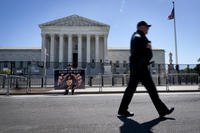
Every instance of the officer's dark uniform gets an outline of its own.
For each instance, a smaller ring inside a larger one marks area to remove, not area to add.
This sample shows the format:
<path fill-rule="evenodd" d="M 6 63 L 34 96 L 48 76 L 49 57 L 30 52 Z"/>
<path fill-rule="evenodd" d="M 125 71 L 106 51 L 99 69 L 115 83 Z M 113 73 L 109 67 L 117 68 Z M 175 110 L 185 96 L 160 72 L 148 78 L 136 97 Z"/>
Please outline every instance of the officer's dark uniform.
<path fill-rule="evenodd" d="M 171 113 L 164 103 L 161 101 L 158 95 L 155 85 L 152 80 L 150 72 L 148 68 L 148 66 L 153 55 L 152 54 L 152 50 L 149 48 L 147 48 L 148 43 L 150 43 L 150 42 L 147 38 L 143 32 L 138 30 L 133 35 L 131 39 L 131 47 L 130 66 L 130 80 L 127 88 L 126 89 L 123 97 L 121 103 L 118 113 L 119 114 L 120 114 L 128 110 L 128 105 L 130 104 L 132 97 L 136 90 L 136 88 L 139 82 L 140 82 L 144 85 L 148 92 L 160 116 L 163 116 L 167 114 L 167 113 Z"/>

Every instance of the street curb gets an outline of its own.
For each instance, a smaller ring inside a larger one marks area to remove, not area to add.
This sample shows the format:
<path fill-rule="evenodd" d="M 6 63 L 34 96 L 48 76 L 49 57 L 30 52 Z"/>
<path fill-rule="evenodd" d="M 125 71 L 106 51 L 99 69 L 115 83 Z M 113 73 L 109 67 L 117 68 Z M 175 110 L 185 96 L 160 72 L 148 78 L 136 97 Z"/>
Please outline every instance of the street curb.
<path fill-rule="evenodd" d="M 39 93 L 33 93 L 29 92 L 31 93 L 10 93 L 9 95 L 56 95 L 65 94 L 62 92 L 49 92 L 41 93 L 43 92 Z M 103 92 L 75 92 L 75 95 L 84 94 L 121 94 L 125 92 L 123 91 L 105 91 Z M 196 92 L 200 92 L 200 90 L 171 90 L 167 91 L 165 90 L 163 91 L 158 91 L 158 93 L 183 93 Z M 147 93 L 147 91 L 136 91 L 136 93 Z M 5 94 L 1 93 L 0 95 L 6 95 L 8 94 Z"/>

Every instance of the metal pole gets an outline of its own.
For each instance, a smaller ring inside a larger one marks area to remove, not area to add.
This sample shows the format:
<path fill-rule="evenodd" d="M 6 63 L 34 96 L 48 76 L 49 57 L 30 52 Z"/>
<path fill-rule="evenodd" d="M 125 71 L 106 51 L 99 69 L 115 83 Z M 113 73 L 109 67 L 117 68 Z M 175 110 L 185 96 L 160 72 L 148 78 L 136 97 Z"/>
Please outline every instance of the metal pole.
<path fill-rule="evenodd" d="M 166 74 L 166 91 L 169 91 L 169 76 L 170 75 Z"/>
<path fill-rule="evenodd" d="M 200 91 L 200 75 L 198 78 L 198 82 L 199 86 L 198 88 Z"/>
<path fill-rule="evenodd" d="M 44 78 L 44 85 L 46 89 L 46 61 L 47 51 L 45 47 L 45 51 L 43 52 L 45 52 L 44 65 L 44 75 L 43 80 Z"/>
<path fill-rule="evenodd" d="M 9 75 L 6 75 L 6 79 L 8 79 L 8 83 L 6 95 L 9 96 L 10 94 L 10 84 L 11 84 Z"/>
<path fill-rule="evenodd" d="M 26 92 L 28 95 L 29 92 L 29 88 L 30 90 L 28 83 L 29 82 L 27 77 L 25 77 L 26 85 Z"/>
<path fill-rule="evenodd" d="M 176 65 L 178 65 L 178 55 L 177 44 L 177 40 L 176 27 L 176 22 L 175 9 L 175 2 L 173 1 L 174 17 L 174 30 L 175 44 L 175 51 L 176 61 Z"/>
<path fill-rule="evenodd" d="M 98 74 L 99 82 L 99 92 L 102 92 L 102 83 L 101 85 L 102 74 L 100 73 Z"/>

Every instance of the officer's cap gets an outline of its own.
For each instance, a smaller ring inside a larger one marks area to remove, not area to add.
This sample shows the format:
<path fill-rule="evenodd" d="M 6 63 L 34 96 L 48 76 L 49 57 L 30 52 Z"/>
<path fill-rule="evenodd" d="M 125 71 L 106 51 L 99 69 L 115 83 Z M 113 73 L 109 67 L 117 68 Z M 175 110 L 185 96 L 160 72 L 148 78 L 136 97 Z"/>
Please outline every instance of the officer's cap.
<path fill-rule="evenodd" d="M 144 21 L 140 21 L 139 23 L 138 21 L 137 28 L 141 26 L 151 27 L 152 26 L 148 24 Z"/>

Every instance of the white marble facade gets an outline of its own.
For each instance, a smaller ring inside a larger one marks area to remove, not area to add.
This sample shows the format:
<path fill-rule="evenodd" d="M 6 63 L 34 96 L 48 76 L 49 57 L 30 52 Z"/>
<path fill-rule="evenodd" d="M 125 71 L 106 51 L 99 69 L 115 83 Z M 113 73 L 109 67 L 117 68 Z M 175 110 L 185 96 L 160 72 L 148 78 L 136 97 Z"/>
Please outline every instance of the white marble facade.
<path fill-rule="evenodd" d="M 125 63 L 129 63 L 130 51 L 130 49 L 126 48 L 112 48 L 108 49 L 108 59 L 113 63 L 114 63 L 118 62 L 122 64 Z M 162 49 L 153 49 L 152 52 L 153 52 L 153 56 L 152 61 L 155 61 L 156 64 L 165 64 L 165 51 Z"/>
<path fill-rule="evenodd" d="M 49 62 L 65 62 L 72 63 L 77 62 L 78 67 L 83 62 L 87 63 L 94 62 L 104 62 L 107 58 L 107 40 L 110 27 L 111 26 L 92 20 L 77 15 L 73 15 L 63 18 L 59 19 L 38 25 L 41 29 L 42 44 L 41 57 L 42 61 L 44 61 L 45 57 L 45 47 L 46 49 L 46 61 Z"/>
<path fill-rule="evenodd" d="M 130 52 L 129 48 L 116 48 L 108 49 L 107 42 L 110 26 L 87 18 L 76 15 L 73 15 L 66 17 L 45 23 L 38 25 L 41 29 L 41 39 L 42 47 L 36 50 L 31 48 L 22 48 L 24 49 L 16 48 L 0 48 L 0 62 L 6 62 L 5 64 L 9 61 L 19 61 L 23 62 L 29 61 L 33 62 L 36 61 L 40 61 L 44 62 L 46 58 L 48 66 L 49 73 L 53 72 L 48 62 L 55 62 L 56 65 L 51 65 L 57 69 L 65 69 L 68 64 L 76 64 L 76 67 L 85 69 L 87 74 L 93 74 L 104 73 L 110 65 L 114 64 L 117 66 L 116 70 L 119 70 L 118 73 L 124 73 L 128 71 L 127 66 L 129 62 L 129 58 Z M 154 56 L 152 60 L 154 60 L 156 64 L 165 64 L 165 51 L 162 49 L 153 49 Z M 0 70 L 7 65 L 0 64 Z M 158 68 L 152 67 L 152 70 Z"/>

